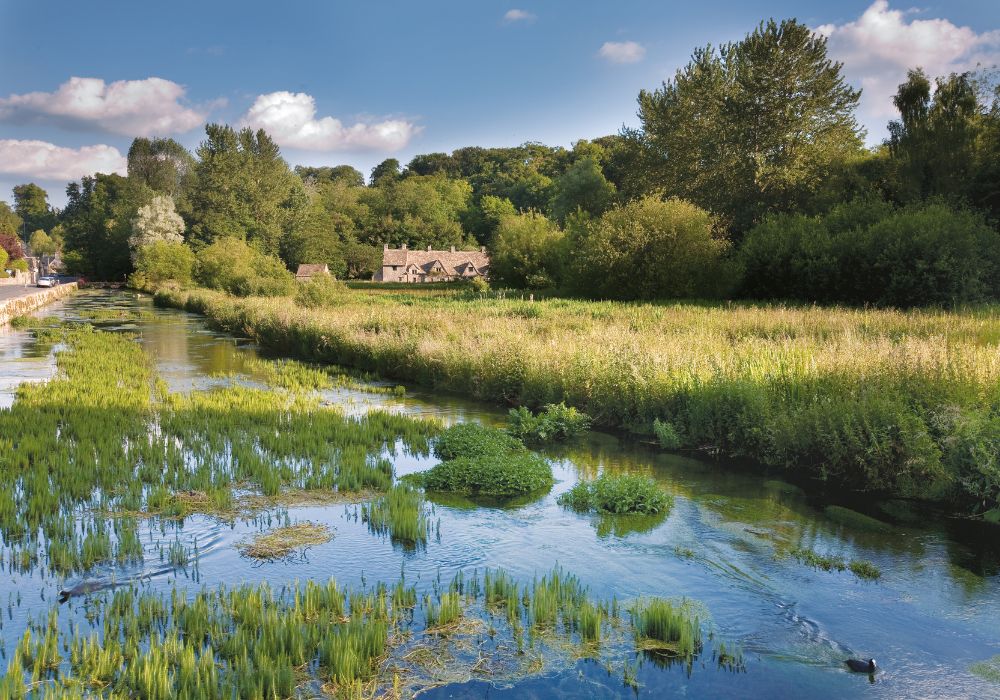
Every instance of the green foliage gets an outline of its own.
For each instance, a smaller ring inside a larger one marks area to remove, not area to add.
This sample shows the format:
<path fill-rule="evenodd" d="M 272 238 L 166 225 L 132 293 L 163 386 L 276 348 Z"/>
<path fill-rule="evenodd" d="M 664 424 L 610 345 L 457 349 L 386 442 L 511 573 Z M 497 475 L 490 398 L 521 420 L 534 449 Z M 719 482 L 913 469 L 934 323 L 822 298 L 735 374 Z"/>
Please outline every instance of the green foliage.
<path fill-rule="evenodd" d="M 427 490 L 456 493 L 473 496 L 485 496 L 499 498 L 506 498 L 538 492 L 551 486 L 553 482 L 552 469 L 548 462 L 539 455 L 529 452 L 501 452 L 490 456 L 458 457 L 443 462 L 423 473 L 423 485 Z"/>
<path fill-rule="evenodd" d="M 462 457 L 473 458 L 485 458 L 508 452 L 522 452 L 526 450 L 520 440 L 501 430 L 470 422 L 456 424 L 443 432 L 435 439 L 434 448 L 435 455 L 445 461 Z"/>
<path fill-rule="evenodd" d="M 135 271 L 129 278 L 130 285 L 139 289 L 153 290 L 164 282 L 173 281 L 183 285 L 190 284 L 193 278 L 193 272 L 195 265 L 195 255 L 188 246 L 182 243 L 162 241 L 157 241 L 141 247 L 135 254 Z"/>
<path fill-rule="evenodd" d="M 725 280 L 723 257 L 728 247 L 725 241 L 715 237 L 712 217 L 705 211 L 688 202 L 675 199 L 663 201 L 651 196 L 610 211 L 594 221 L 581 220 L 571 227 L 571 247 L 576 249 L 568 286 L 581 295 L 617 299 L 648 299 L 716 296 Z"/>
<path fill-rule="evenodd" d="M 504 215 L 498 222 L 493 242 L 490 275 L 502 284 L 517 288 L 547 288 L 557 284 L 561 276 L 565 236 L 557 226 L 539 213 L 531 212 L 524 214 Z"/>
<path fill-rule="evenodd" d="M 56 214 L 47 201 L 47 192 L 42 188 L 34 183 L 30 183 L 15 186 L 13 190 L 16 214 L 23 220 L 24 227 L 28 232 L 37 230 L 50 231 L 56 223 Z"/>
<path fill-rule="evenodd" d="M 237 238 L 224 237 L 198 252 L 194 273 L 196 281 L 208 287 L 225 291 L 238 296 L 279 296 L 290 295 L 296 290 L 294 277 L 278 259 L 261 253 Z"/>
<path fill-rule="evenodd" d="M 438 249 L 463 245 L 465 237 L 460 220 L 470 204 L 471 188 L 465 180 L 453 180 L 441 175 L 432 175 L 380 180 L 378 185 L 361 191 L 360 199 L 367 207 L 367 217 L 363 225 L 362 242 L 373 244 L 388 243 L 395 247 L 406 244 L 416 247 L 432 246 Z"/>
<path fill-rule="evenodd" d="M 675 603 L 662 598 L 652 598 L 639 601 L 631 609 L 632 624 L 635 632 L 637 643 L 640 647 L 650 651 L 659 651 L 684 658 L 689 658 L 698 652 L 702 644 L 700 624 L 698 618 L 691 605 L 687 602 Z"/>
<path fill-rule="evenodd" d="M 21 272 L 28 272 L 29 269 L 27 260 L 23 258 L 9 261 L 9 267 L 13 270 Z"/>
<path fill-rule="evenodd" d="M 29 246 L 33 254 L 37 256 L 46 255 L 53 255 L 57 252 L 57 247 L 55 243 L 52 239 L 44 230 L 38 229 L 33 232 L 29 239 Z"/>
<path fill-rule="evenodd" d="M 306 281 L 299 283 L 295 293 L 295 300 L 298 305 L 308 308 L 332 307 L 343 301 L 347 289 L 345 284 L 335 279 L 331 275 L 317 274 Z"/>
<path fill-rule="evenodd" d="M 407 547 L 414 547 L 426 543 L 430 526 L 427 514 L 427 507 L 423 497 L 419 492 L 406 485 L 400 485 L 392 488 L 385 494 L 364 505 L 362 509 L 362 518 L 372 532 L 381 535 L 389 535 L 392 541 Z"/>
<path fill-rule="evenodd" d="M 674 425 L 670 422 L 661 420 L 657 418 L 653 423 L 653 431 L 655 436 L 661 447 L 667 450 L 679 450 L 683 445 L 683 441 Z"/>
<path fill-rule="evenodd" d="M 526 443 L 543 443 L 569 440 L 588 431 L 592 422 L 590 417 L 574 408 L 561 402 L 557 404 L 548 404 L 539 412 L 535 414 L 525 407 L 509 410 L 507 432 Z"/>
<path fill-rule="evenodd" d="M 809 301 L 836 301 L 904 306 L 971 302 L 1000 296 L 1000 234 L 972 212 L 935 202 L 897 210 L 882 201 L 859 200 L 836 207 L 824 216 L 808 217 L 798 214 L 773 217 L 750 231 L 739 253 L 743 274 L 742 294 L 756 298 L 791 298 Z"/>
<path fill-rule="evenodd" d="M 11 208 L 7 202 L 0 201 L 0 236 L 9 235 L 18 236 L 22 230 L 23 220 Z"/>
<path fill-rule="evenodd" d="M 634 135 L 644 147 L 652 188 L 686 199 L 719 216 L 738 236 L 769 213 L 796 210 L 820 187 L 833 165 L 861 151 L 862 141 L 854 114 L 860 94 L 845 82 L 840 65 L 828 58 L 826 40 L 811 28 L 794 20 L 769 20 L 737 43 L 695 50 L 690 62 L 658 90 L 639 92 L 639 115 L 643 129 Z"/>
<path fill-rule="evenodd" d="M 579 211 L 591 216 L 601 216 L 612 204 L 616 193 L 614 185 L 607 181 L 598 163 L 593 157 L 588 156 L 579 159 L 562 174 L 555 182 L 551 209 L 553 217 L 563 224 L 569 215 Z"/>
<path fill-rule="evenodd" d="M 580 481 L 569 491 L 561 495 L 558 500 L 560 504 L 581 512 L 592 512 L 612 514 L 657 514 L 668 511 L 672 505 L 672 498 L 653 480 L 647 477 L 626 473 L 617 475 L 603 474 L 593 481 Z"/>
<path fill-rule="evenodd" d="M 0 247 L 0 272 L 3 272 L 3 276 L 6 277 L 6 266 L 8 259 L 8 255 L 7 251 Z"/>

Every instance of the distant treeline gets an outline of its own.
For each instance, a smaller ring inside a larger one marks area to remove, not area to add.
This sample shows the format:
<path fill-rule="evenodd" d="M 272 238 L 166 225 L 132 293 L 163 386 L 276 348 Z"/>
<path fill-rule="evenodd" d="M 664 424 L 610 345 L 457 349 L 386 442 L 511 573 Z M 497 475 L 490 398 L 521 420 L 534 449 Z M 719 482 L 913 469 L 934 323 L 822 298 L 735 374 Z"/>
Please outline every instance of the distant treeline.
<path fill-rule="evenodd" d="M 15 211 L 0 205 L 0 232 L 43 232 L 73 272 L 112 280 L 139 270 L 148 277 L 181 274 L 192 267 L 190 254 L 224 239 L 236 239 L 291 268 L 302 262 L 326 262 L 338 277 L 368 278 L 379 264 L 382 244 L 438 247 L 488 245 L 494 256 L 493 283 L 605 298 L 746 297 L 902 305 L 975 301 L 1000 297 L 1000 91 L 988 71 L 931 78 L 915 68 L 893 98 L 900 117 L 888 125 L 889 139 L 869 149 L 855 117 L 860 93 L 845 82 L 840 64 L 829 59 L 825 40 L 795 20 L 765 22 L 739 42 L 695 50 L 689 63 L 658 88 L 638 94 L 640 127 L 562 148 L 529 143 L 509 148 L 469 147 L 417 156 L 405 165 L 387 158 L 366 177 L 351 166 L 289 168 L 269 134 L 212 124 L 193 155 L 172 139 L 135 139 L 128 153 L 128 177 L 100 174 L 69 184 L 67 208 L 53 212 L 42 189 L 28 184 L 15 189 Z M 155 256 L 142 250 L 161 241 Z"/>

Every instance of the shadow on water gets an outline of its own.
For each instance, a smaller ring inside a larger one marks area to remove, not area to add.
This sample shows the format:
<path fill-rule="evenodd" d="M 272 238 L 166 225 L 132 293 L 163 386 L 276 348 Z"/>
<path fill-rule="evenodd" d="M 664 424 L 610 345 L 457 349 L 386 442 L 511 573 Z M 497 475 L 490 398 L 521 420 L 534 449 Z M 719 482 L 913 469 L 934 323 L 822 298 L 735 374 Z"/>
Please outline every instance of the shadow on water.
<path fill-rule="evenodd" d="M 267 581 L 275 587 L 306 578 L 359 586 L 400 578 L 424 587 L 461 572 L 503 566 L 524 582 L 558 564 L 579 575 L 595 594 L 625 601 L 645 595 L 698 599 L 712 615 L 705 622 L 713 634 L 743 648 L 748 672 L 736 674 L 715 667 L 709 655 L 690 669 L 637 656 L 628 661 L 641 696 L 748 697 L 983 697 L 1000 695 L 1000 687 L 967 671 L 970 664 L 1000 653 L 1000 530 L 985 524 L 945 518 L 920 504 L 817 491 L 782 474 L 758 474 L 735 465 L 667 454 L 627 437 L 594 432 L 572 444 L 548 450 L 557 480 L 551 491 L 508 502 L 483 502 L 442 494 L 428 494 L 436 532 L 424 547 L 407 549 L 372 534 L 350 506 L 302 503 L 224 522 L 198 515 L 175 521 L 146 521 L 140 565 L 98 567 L 74 579 L 11 571 L 0 582 L 0 600 L 12 600 L 3 631 L 5 639 L 18 639 L 29 616 L 40 617 L 64 589 L 72 607 L 67 623 L 86 624 L 84 601 L 112 586 L 135 585 L 157 591 L 194 590 L 223 583 Z M 104 312 L 92 321 L 101 328 L 135 332 L 172 393 L 261 380 L 252 364 L 261 355 L 251 342 L 218 332 L 193 315 L 153 307 L 149 299 L 126 293 L 86 292 L 41 312 L 79 321 L 96 308 Z M 608 668 L 585 658 L 561 670 L 503 685 L 477 679 L 427 691 L 428 698 L 634 698 L 637 690 L 623 683 L 624 667 Z M 555 500 L 580 479 L 592 479 L 604 471 L 649 475 L 675 498 L 671 512 L 655 517 L 594 517 L 563 509 Z M 352 416 L 377 408 L 450 422 L 473 420 L 498 424 L 504 411 L 464 399 L 414 390 L 400 396 L 360 388 L 323 390 L 322 400 Z M 329 526 L 336 536 L 295 561 L 251 562 L 239 556 L 234 544 L 273 525 L 307 520 Z M 19 381 L 43 381 L 55 371 L 50 348 L 33 342 L 27 333 L 0 331 L 0 406 L 9 405 Z M 863 581 L 849 571 L 823 571 L 786 555 L 793 548 L 821 555 L 872 562 L 883 574 L 877 582 Z M 391 457 L 397 476 L 428 468 L 434 459 L 397 450 Z M 846 672 L 843 660 L 875 656 L 885 670 L 870 679 Z"/>

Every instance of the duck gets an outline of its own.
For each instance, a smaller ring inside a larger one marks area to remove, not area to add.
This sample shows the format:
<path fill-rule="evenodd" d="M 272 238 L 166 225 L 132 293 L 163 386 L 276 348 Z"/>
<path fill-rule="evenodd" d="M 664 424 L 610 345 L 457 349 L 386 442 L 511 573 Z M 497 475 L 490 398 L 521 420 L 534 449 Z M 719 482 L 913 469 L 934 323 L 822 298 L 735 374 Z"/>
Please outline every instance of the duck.
<path fill-rule="evenodd" d="M 870 674 L 875 673 L 877 666 L 875 659 L 872 658 L 867 661 L 863 661 L 858 659 L 848 659 L 845 662 L 851 671 Z"/>

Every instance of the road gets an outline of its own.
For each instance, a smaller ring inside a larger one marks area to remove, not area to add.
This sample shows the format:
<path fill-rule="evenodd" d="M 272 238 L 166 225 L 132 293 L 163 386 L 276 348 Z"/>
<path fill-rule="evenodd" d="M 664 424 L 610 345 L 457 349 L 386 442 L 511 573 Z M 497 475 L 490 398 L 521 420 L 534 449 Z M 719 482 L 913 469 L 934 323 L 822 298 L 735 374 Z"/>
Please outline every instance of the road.
<path fill-rule="evenodd" d="M 39 291 L 41 290 L 33 285 L 29 285 L 26 287 L 23 285 L 8 285 L 0 286 L 0 302 L 16 298 Z"/>

